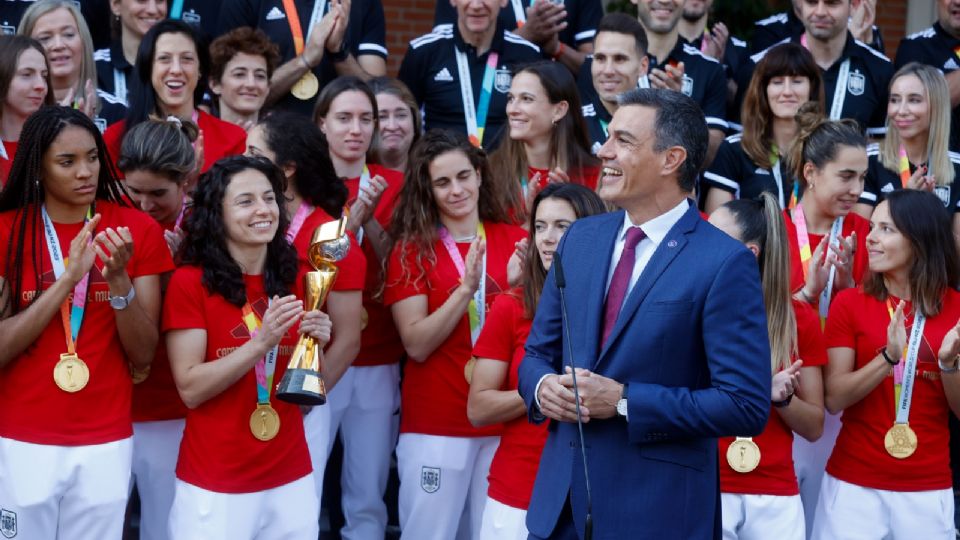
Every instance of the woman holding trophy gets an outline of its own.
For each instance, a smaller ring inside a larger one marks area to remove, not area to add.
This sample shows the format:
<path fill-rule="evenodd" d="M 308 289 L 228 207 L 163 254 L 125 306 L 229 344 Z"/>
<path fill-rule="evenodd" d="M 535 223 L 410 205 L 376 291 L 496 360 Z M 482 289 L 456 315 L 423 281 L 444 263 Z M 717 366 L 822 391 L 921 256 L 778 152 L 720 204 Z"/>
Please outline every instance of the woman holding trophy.
<path fill-rule="evenodd" d="M 408 358 L 402 389 L 400 434 L 396 452 L 400 477 L 399 512 L 404 538 L 453 538 L 466 505 L 471 536 L 476 539 L 487 492 L 487 474 L 503 428 L 499 423 L 476 429 L 467 417 L 467 401 L 472 371 L 472 349 L 486 316 L 487 307 L 498 293 L 507 290 L 507 262 L 526 233 L 518 226 L 512 225 L 508 210 L 496 193 L 505 188 L 490 174 L 485 153 L 471 144 L 463 134 L 433 130 L 415 145 L 390 231 L 396 243 L 388 264 L 384 303 L 390 306 Z"/>
<path fill-rule="evenodd" d="M 299 407 L 277 400 L 273 390 L 284 374 L 299 333 L 313 338 L 321 348 L 331 338 L 331 320 L 319 311 L 306 311 L 295 293 L 299 293 L 297 252 L 284 237 L 290 223 L 281 201 L 284 183 L 281 171 L 264 159 L 237 156 L 218 161 L 204 177 L 194 195 L 193 208 L 184 221 L 185 238 L 181 251 L 183 265 L 175 271 L 167 290 L 163 323 L 170 362 L 180 395 L 189 410 L 177 468 L 177 486 L 168 528 L 172 538 L 233 539 L 306 538 L 318 536 L 319 503 L 313 488 L 311 468 Z"/>

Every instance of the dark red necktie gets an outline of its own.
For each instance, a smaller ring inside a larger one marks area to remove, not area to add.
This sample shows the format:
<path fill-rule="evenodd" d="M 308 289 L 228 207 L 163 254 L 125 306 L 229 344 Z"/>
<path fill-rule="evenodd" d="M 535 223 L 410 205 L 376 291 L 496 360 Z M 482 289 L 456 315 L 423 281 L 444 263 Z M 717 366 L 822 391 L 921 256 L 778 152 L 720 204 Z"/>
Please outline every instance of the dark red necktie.
<path fill-rule="evenodd" d="M 600 346 L 605 345 L 608 338 L 614 327 L 623 303 L 628 291 L 631 278 L 636 260 L 635 250 L 637 245 L 647 235 L 638 227 L 631 227 L 627 230 L 624 248 L 616 267 L 608 291 L 605 306 L 605 311 L 603 329 L 603 339 Z"/>

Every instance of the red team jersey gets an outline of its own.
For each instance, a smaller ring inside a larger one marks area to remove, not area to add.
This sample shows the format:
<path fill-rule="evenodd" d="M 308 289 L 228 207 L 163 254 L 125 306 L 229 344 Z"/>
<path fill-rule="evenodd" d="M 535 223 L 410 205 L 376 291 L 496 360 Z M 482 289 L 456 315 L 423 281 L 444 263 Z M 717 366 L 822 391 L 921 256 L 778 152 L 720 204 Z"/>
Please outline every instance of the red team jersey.
<path fill-rule="evenodd" d="M 246 149 L 246 132 L 239 126 L 219 119 L 199 109 L 197 121 L 198 126 L 203 136 L 204 152 L 204 162 L 201 172 L 206 172 L 215 162 L 224 157 L 243 154 Z M 125 119 L 109 126 L 103 135 L 104 141 L 112 161 L 115 165 L 120 155 L 122 138 L 125 133 Z"/>
<path fill-rule="evenodd" d="M 412 359 L 406 364 L 401 396 L 401 432 L 460 437 L 480 437 L 500 434 L 501 429 L 499 425 L 476 428 L 471 425 L 466 413 L 466 405 L 469 387 L 464 375 L 464 366 L 473 355 L 468 318 L 465 311 L 458 325 L 443 343 L 425 359 Z M 419 275 L 416 263 L 417 248 L 411 246 L 397 245 L 388 263 L 384 303 L 388 306 L 416 295 L 427 295 L 429 313 L 436 311 L 459 285 L 460 275 L 441 241 L 434 242 L 435 264 L 425 263 L 425 274 Z M 526 236 L 526 232 L 513 225 L 485 222 L 486 246 L 486 303 L 488 307 L 497 294 L 507 289 L 506 265 L 515 249 L 515 243 Z M 470 246 L 469 242 L 457 244 L 462 257 L 466 258 Z M 401 260 L 416 278 L 409 277 L 401 267 Z"/>
<path fill-rule="evenodd" d="M 363 241 L 362 246 L 367 261 L 366 282 L 363 295 L 363 306 L 368 318 L 368 322 L 361 335 L 361 348 L 352 366 L 371 366 L 398 363 L 403 354 L 403 347 L 389 310 L 378 295 L 382 292 L 383 272 L 379 259 L 368 241 Z M 374 213 L 374 218 L 385 230 L 389 228 L 391 219 L 403 182 L 403 174 L 399 171 L 385 168 L 371 163 L 368 168 L 371 177 L 379 175 L 385 180 L 387 186 Z M 346 180 L 349 204 L 355 201 L 359 188 L 359 176 Z"/>
<path fill-rule="evenodd" d="M 906 459 L 893 458 L 884 449 L 884 436 L 895 420 L 894 386 L 892 372 L 864 398 L 843 411 L 841 430 L 826 470 L 831 475 L 846 482 L 869 488 L 905 492 L 946 489 L 952 486 L 949 447 L 948 417 L 950 412 L 940 377 L 937 355 L 945 334 L 960 320 L 960 293 L 948 288 L 944 296 L 941 312 L 935 317 L 927 318 L 918 355 L 917 371 L 908 424 L 916 432 L 919 444 L 915 453 Z M 832 304 L 825 331 L 826 347 L 831 348 L 849 348 L 855 351 L 855 369 L 859 369 L 876 357 L 887 344 L 887 330 L 890 320 L 886 302 L 879 301 L 859 289 L 841 291 Z M 908 338 L 913 324 L 912 305 L 908 302 L 905 307 Z M 900 300 L 893 298 L 893 306 Z"/>
<path fill-rule="evenodd" d="M 726 461 L 726 452 L 735 437 L 723 437 L 719 439 L 720 473 L 721 491 L 725 493 L 776 495 L 784 496 L 799 495 L 799 490 L 792 455 L 793 433 L 774 407 L 771 408 L 768 422 L 762 434 L 752 439 L 760 449 L 761 457 L 758 467 L 749 473 L 741 473 L 734 471 Z M 803 360 L 803 367 L 813 367 L 825 365 L 827 361 L 826 351 L 817 313 L 809 304 L 793 301 L 793 307 L 796 319 L 798 356 L 790 359 L 795 362 L 798 358 Z"/>
<path fill-rule="evenodd" d="M 0 415 L 0 436 L 34 444 L 71 446 L 101 444 L 132 436 L 131 413 L 132 380 L 116 326 L 115 311 L 109 306 L 109 288 L 102 274 L 103 263 L 97 258 L 91 271 L 86 307 L 76 344 L 78 356 L 87 364 L 90 374 L 88 386 L 77 392 L 69 394 L 55 385 L 52 369 L 66 350 L 66 336 L 59 311 L 48 323 L 33 344 L 0 370 L 0 407 L 5 413 Z M 124 226 L 129 228 L 134 244 L 133 256 L 126 267 L 131 279 L 168 272 L 173 269 L 173 262 L 159 226 L 153 219 L 140 211 L 97 200 L 96 211 L 102 216 L 96 231 Z M 27 238 L 37 238 L 36 243 L 27 246 L 23 260 L 25 267 L 21 298 L 15 299 L 23 309 L 39 292 L 31 265 L 35 257 L 39 259 L 42 270 L 41 287 L 44 291 L 53 285 L 55 279 L 41 224 L 39 230 L 27 230 Z M 0 252 L 0 273 L 6 269 L 7 246 L 11 242 L 15 211 L 0 212 L 0 238 L 4 247 Z M 73 224 L 54 224 L 62 253 L 69 254 L 69 244 L 84 226 L 82 222 Z"/>
<path fill-rule="evenodd" d="M 865 241 L 870 231 L 869 221 L 851 211 L 845 218 L 841 232 L 842 236 L 846 237 L 856 231 L 856 247 L 854 257 L 853 274 L 856 284 L 860 283 L 868 266 L 868 259 Z M 796 228 L 792 220 L 791 213 L 785 209 L 783 214 L 785 219 L 788 239 L 790 244 L 791 264 L 791 290 L 795 291 L 801 288 L 805 283 L 803 269 L 801 264 L 799 246 Z M 811 256 L 825 235 L 809 234 Z"/>
<path fill-rule="evenodd" d="M 284 485 L 310 473 L 312 468 L 303 430 L 302 416 L 298 406 L 277 400 L 271 388 L 270 403 L 280 416 L 280 429 L 276 437 L 269 441 L 260 441 L 252 435 L 249 425 L 250 417 L 257 407 L 257 389 L 255 373 L 252 365 L 250 370 L 223 392 L 188 411 L 176 472 L 178 479 L 207 490 L 224 493 L 246 493 L 262 491 Z M 205 362 L 214 362 L 251 340 L 242 318 L 242 309 L 229 303 L 220 295 L 210 293 L 201 282 L 202 272 L 198 267 L 184 266 L 175 270 L 168 287 L 164 304 L 163 330 L 202 329 L 206 331 Z M 260 319 L 269 305 L 261 276 L 244 275 L 247 297 Z M 273 383 L 274 387 L 280 382 L 298 337 L 296 323 L 281 340 Z"/>
<path fill-rule="evenodd" d="M 542 451 L 548 435 L 548 421 L 538 425 L 530 424 L 524 414 L 504 424 L 499 446 L 490 467 L 488 496 L 495 500 L 509 506 L 526 510 L 529 505 Z M 496 360 L 509 363 L 508 377 L 503 390 L 516 390 L 518 386 L 518 368 L 524 356 L 524 346 L 533 321 L 524 317 L 522 291 L 514 290 L 499 296 L 494 300 L 483 329 L 473 350 L 474 357 Z"/>

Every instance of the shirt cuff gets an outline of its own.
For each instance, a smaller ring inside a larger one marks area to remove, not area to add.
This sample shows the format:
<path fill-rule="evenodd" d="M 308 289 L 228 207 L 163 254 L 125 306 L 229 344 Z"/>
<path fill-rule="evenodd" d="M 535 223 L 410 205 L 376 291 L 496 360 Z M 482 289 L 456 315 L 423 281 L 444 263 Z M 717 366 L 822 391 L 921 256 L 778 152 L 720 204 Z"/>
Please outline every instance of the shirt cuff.
<path fill-rule="evenodd" d="M 551 374 L 547 374 L 542 376 L 539 380 L 535 387 L 534 400 L 538 413 L 542 415 L 541 408 L 539 397 L 539 390 L 544 381 Z"/>

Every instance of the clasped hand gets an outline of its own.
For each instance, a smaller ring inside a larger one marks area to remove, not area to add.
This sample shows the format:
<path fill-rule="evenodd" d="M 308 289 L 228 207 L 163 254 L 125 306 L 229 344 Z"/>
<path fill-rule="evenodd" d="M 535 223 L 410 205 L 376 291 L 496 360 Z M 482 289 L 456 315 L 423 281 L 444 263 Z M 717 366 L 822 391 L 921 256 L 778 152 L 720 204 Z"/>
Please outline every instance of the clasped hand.
<path fill-rule="evenodd" d="M 580 402 L 580 410 L 581 420 L 586 423 L 593 419 L 604 419 L 614 417 L 617 413 L 616 406 L 623 392 L 623 385 L 612 379 L 578 367 L 576 373 Z M 573 388 L 573 376 L 568 366 L 562 375 L 550 375 L 545 378 L 539 389 L 538 397 L 541 413 L 554 420 L 568 422 L 577 422 L 575 394 Z"/>

